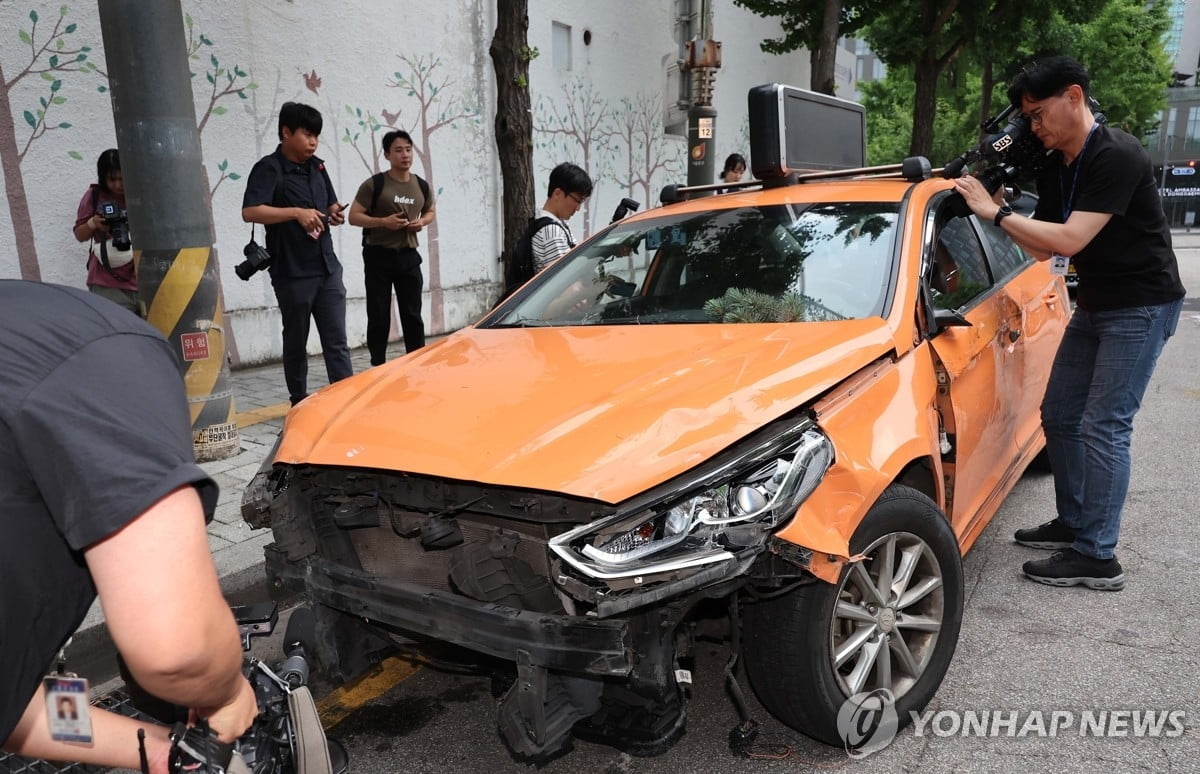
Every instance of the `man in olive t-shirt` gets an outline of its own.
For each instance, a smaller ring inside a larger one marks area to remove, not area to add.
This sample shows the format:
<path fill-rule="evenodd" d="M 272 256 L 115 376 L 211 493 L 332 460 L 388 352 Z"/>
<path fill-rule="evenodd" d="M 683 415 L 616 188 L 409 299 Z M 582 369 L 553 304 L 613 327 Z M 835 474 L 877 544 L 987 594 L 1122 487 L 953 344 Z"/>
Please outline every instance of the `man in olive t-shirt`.
<path fill-rule="evenodd" d="M 385 362 L 390 323 L 391 295 L 394 286 L 406 353 L 424 347 L 424 325 L 421 315 L 423 279 L 420 267 L 422 258 L 418 250 L 418 232 L 434 220 L 436 199 L 433 191 L 412 171 L 413 149 L 410 135 L 402 129 L 386 133 L 382 141 L 383 152 L 391 166 L 386 172 L 366 180 L 360 186 L 350 209 L 349 223 L 364 228 L 364 270 L 367 317 L 367 343 L 373 367 Z"/>

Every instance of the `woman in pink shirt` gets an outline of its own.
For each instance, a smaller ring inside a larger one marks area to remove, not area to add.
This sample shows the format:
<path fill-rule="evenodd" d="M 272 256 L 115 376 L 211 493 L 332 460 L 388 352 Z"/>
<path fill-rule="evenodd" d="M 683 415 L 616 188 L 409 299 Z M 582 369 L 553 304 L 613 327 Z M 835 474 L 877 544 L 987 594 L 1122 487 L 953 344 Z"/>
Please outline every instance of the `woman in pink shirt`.
<path fill-rule="evenodd" d="M 122 174 L 117 148 L 105 150 L 99 157 L 97 163 L 97 183 L 91 184 L 79 203 L 74 229 L 75 238 L 81 242 L 91 242 L 87 264 L 87 285 L 89 290 L 143 317 L 138 298 L 136 274 L 131 246 L 128 242 L 128 223 L 124 221 L 126 209 Z"/>

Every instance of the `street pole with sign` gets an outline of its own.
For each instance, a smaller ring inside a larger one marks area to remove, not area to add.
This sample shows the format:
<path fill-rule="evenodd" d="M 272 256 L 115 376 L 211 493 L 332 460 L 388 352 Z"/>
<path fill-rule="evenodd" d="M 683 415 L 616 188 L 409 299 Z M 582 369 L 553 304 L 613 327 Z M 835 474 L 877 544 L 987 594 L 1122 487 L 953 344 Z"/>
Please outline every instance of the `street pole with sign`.
<path fill-rule="evenodd" d="M 714 182 L 716 162 L 714 149 L 717 111 L 712 105 L 713 89 L 716 71 L 721 67 L 721 42 L 712 40 L 711 9 L 708 0 L 701 3 L 701 33 L 699 38 L 687 41 L 687 58 L 684 64 L 692 80 L 692 101 L 688 113 L 688 142 L 687 181 L 689 186 L 710 184 Z"/>
<path fill-rule="evenodd" d="M 112 99 L 114 123 L 126 189 L 140 299 L 148 321 L 162 333 L 177 354 L 189 405 L 195 456 L 201 462 L 232 457 L 241 451 L 226 350 L 226 326 L 218 270 L 212 246 L 212 231 L 188 63 L 183 12 L 179 0 L 149 3 L 138 0 L 100 0 L 98 10 Z"/>

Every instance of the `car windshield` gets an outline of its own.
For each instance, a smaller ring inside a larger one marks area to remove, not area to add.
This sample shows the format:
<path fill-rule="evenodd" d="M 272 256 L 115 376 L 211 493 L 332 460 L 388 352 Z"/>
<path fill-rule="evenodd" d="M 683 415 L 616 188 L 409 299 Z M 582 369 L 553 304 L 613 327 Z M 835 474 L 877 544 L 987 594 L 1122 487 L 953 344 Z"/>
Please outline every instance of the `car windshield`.
<path fill-rule="evenodd" d="M 806 322 L 852 319 L 882 315 L 892 272 L 894 233 L 898 217 L 897 203 L 847 203 L 791 204 L 691 212 L 614 225 L 559 261 L 509 303 L 486 327 L 520 327 L 673 323 Z"/>

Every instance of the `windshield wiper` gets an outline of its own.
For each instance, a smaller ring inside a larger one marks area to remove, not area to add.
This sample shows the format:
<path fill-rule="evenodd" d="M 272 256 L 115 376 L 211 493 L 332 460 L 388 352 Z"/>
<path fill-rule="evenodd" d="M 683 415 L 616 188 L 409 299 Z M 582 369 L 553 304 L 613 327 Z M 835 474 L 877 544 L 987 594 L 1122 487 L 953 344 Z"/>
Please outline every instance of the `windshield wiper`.
<path fill-rule="evenodd" d="M 495 328 L 517 328 L 540 327 L 552 327 L 556 323 L 536 318 L 521 318 L 512 322 L 497 323 L 488 327 Z"/>

